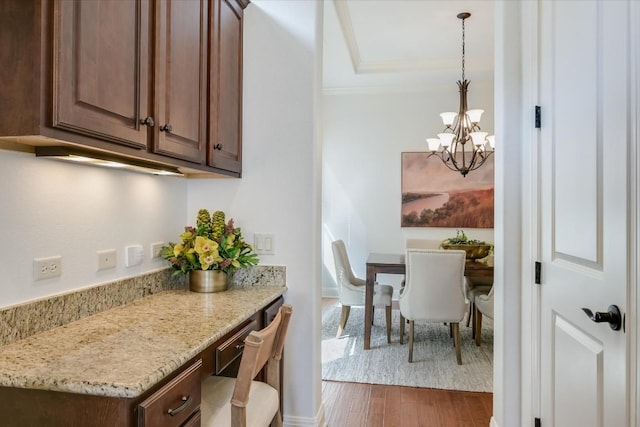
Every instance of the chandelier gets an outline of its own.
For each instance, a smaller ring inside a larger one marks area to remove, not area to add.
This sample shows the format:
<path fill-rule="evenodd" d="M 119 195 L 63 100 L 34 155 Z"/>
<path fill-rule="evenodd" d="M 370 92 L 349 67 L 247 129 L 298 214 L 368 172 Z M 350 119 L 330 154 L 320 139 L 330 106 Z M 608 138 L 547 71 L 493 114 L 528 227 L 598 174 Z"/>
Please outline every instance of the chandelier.
<path fill-rule="evenodd" d="M 457 82 L 459 88 L 460 98 L 459 112 L 445 112 L 440 114 L 445 127 L 442 133 L 437 134 L 438 138 L 426 138 L 430 153 L 428 157 L 437 156 L 451 170 L 460 172 L 464 178 L 469 172 L 480 168 L 495 150 L 495 139 L 493 135 L 488 136 L 487 132 L 482 132 L 479 125 L 481 116 L 484 110 L 479 109 L 467 110 L 467 94 L 469 83 L 465 78 L 465 19 L 469 18 L 472 14 L 466 12 L 456 15 L 462 22 L 462 79 Z"/>

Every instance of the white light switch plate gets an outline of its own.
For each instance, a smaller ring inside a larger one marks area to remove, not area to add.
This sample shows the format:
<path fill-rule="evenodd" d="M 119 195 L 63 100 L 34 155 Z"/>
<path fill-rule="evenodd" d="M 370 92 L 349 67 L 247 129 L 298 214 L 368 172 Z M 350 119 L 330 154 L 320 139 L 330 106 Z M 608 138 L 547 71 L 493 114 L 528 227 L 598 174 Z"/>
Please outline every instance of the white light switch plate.
<path fill-rule="evenodd" d="M 258 254 L 275 255 L 275 233 L 254 233 L 254 251 Z"/>

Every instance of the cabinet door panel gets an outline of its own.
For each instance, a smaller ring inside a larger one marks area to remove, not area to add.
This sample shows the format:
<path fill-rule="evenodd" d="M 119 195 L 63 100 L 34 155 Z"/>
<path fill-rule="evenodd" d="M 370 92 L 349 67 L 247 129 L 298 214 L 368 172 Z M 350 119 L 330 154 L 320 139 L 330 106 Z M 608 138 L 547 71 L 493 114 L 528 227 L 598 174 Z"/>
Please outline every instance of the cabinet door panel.
<path fill-rule="evenodd" d="M 203 0 L 186 2 L 166 0 L 160 2 L 159 13 L 159 44 L 157 59 L 158 78 L 156 84 L 156 103 L 158 110 L 158 142 L 154 148 L 154 152 L 202 164 L 206 134 L 206 81 L 207 43 L 206 37 L 207 19 L 207 2 Z"/>
<path fill-rule="evenodd" d="M 55 3 L 54 48 L 53 126 L 140 148 L 147 147 L 147 127 L 139 125 L 140 115 L 148 115 L 149 6 L 146 0 L 131 1 L 103 0 L 99 2 L 73 1 L 59 1 Z"/>
<path fill-rule="evenodd" d="M 213 56 L 210 62 L 211 72 L 210 82 L 211 86 L 211 113 L 209 135 L 208 164 L 218 168 L 240 173 L 241 169 L 242 109 L 242 24 L 243 10 L 236 0 L 213 0 L 214 7 L 212 23 L 212 42 Z"/>

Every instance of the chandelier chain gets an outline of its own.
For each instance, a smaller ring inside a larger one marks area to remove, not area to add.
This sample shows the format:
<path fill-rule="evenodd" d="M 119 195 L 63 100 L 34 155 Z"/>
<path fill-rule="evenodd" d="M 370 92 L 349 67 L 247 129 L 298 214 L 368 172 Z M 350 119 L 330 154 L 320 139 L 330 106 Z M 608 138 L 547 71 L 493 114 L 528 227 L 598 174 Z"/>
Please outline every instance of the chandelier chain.
<path fill-rule="evenodd" d="M 462 19 L 462 81 L 466 80 L 465 79 L 465 19 Z"/>

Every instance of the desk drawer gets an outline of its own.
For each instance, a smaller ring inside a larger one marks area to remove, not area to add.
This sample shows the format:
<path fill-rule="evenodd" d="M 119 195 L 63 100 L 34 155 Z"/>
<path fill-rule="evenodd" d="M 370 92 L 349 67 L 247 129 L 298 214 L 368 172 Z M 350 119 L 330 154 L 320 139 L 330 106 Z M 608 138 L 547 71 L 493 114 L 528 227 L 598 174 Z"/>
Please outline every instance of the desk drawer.
<path fill-rule="evenodd" d="M 249 322 L 230 338 L 224 342 L 215 349 L 215 374 L 218 375 L 242 355 L 244 344 L 244 339 L 248 336 L 251 331 L 258 330 L 258 322 L 255 315 Z"/>
<path fill-rule="evenodd" d="M 181 425 L 199 410 L 201 399 L 201 373 L 202 359 L 198 360 L 172 380 L 138 405 L 138 426 L 169 427 L 177 427 Z"/>
<path fill-rule="evenodd" d="M 268 326 L 273 320 L 278 313 L 279 309 L 283 305 L 284 301 L 284 297 L 280 297 L 272 303 L 266 308 L 265 308 L 263 312 L 262 327 Z"/>

